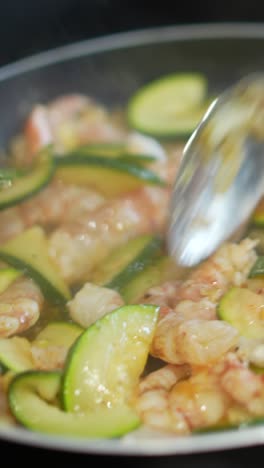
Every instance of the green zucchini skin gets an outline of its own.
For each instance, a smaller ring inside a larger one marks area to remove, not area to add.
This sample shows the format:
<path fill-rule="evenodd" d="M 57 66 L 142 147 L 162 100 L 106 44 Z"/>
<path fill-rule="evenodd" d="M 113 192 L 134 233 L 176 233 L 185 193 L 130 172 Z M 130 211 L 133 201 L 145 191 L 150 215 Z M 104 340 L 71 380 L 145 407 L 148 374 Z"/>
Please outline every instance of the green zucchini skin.
<path fill-rule="evenodd" d="M 64 305 L 71 297 L 71 292 L 61 277 L 55 266 L 49 257 L 47 242 L 44 232 L 39 226 L 33 226 L 0 246 L 0 259 L 18 270 L 34 279 L 41 289 L 45 298 L 55 304 Z"/>
<path fill-rule="evenodd" d="M 167 183 L 154 172 L 146 167 L 142 163 L 142 157 L 135 162 L 131 162 L 132 157 L 114 158 L 82 154 L 77 152 L 56 159 L 56 176 L 66 182 L 71 182 L 80 185 L 92 186 L 107 196 L 115 196 L 145 185 L 153 185 L 162 187 L 166 187 Z"/>
<path fill-rule="evenodd" d="M 101 167 L 106 168 L 117 171 L 122 173 L 126 173 L 131 175 L 138 179 L 150 184 L 164 186 L 165 184 L 163 180 L 158 177 L 155 173 L 139 164 L 131 163 L 132 156 L 124 156 L 121 158 L 115 159 L 111 159 L 107 157 L 100 156 L 84 155 L 80 155 L 77 153 L 56 160 L 56 167 L 69 167 L 77 166 L 81 167 L 86 166 L 90 166 L 97 167 L 99 171 Z M 142 160 L 140 157 L 139 161 L 146 161 L 146 156 L 144 156 Z"/>
<path fill-rule="evenodd" d="M 134 165 L 142 165 L 154 162 L 156 161 L 156 158 L 150 154 L 136 153 L 128 152 L 125 144 L 111 143 L 106 144 L 100 143 L 102 144 L 90 144 L 78 147 L 70 151 L 66 155 L 60 154 L 54 154 L 55 162 L 61 163 L 62 158 L 72 158 L 74 162 L 74 160 L 81 158 L 91 158 L 91 160 L 95 160 L 98 158 L 102 158 L 102 160 L 109 159 L 110 162 L 114 159 L 116 162 L 127 163 Z M 0 175 L 1 178 L 1 172 Z"/>
<path fill-rule="evenodd" d="M 118 291 L 126 303 L 133 303 L 136 299 L 141 297 L 146 290 L 166 278 L 166 269 L 168 270 L 168 274 L 173 271 L 168 258 L 163 255 L 163 241 L 159 236 L 153 235 L 142 235 L 128 241 L 125 245 L 113 250 L 103 263 L 94 272 L 92 279 L 93 283 Z"/>
<path fill-rule="evenodd" d="M 130 98 L 127 108 L 127 119 L 130 126 L 140 132 L 159 139 L 187 139 L 198 124 L 208 107 L 208 102 L 206 101 L 207 89 L 208 84 L 206 78 L 200 73 L 176 73 L 158 78 L 143 86 Z"/>
<path fill-rule="evenodd" d="M 4 188 L 6 185 L 10 185 L 11 182 L 16 178 L 24 174 L 23 173 L 23 172 L 14 168 L 2 167 L 4 168 L 0 168 L 0 189 Z"/>
<path fill-rule="evenodd" d="M 24 274 L 29 276 L 33 278 L 40 287 L 42 291 L 45 298 L 49 298 L 56 304 L 61 305 L 65 303 L 70 297 L 70 296 L 66 298 L 57 288 L 55 288 L 53 284 L 36 269 L 29 264 L 27 264 L 22 260 L 14 256 L 7 254 L 3 252 L 0 252 L 0 258 L 7 263 L 15 268 L 19 270 Z"/>
<path fill-rule="evenodd" d="M 20 203 L 35 195 L 47 185 L 53 177 L 55 169 L 54 161 L 50 151 L 44 151 L 39 157 L 36 166 L 30 170 L 30 172 L 24 174 L 16 177 L 9 186 L 0 191 L 0 211 Z"/>
<path fill-rule="evenodd" d="M 144 265 L 144 261 L 146 260 L 150 261 L 149 256 L 160 253 L 162 242 L 159 236 L 148 234 L 143 234 L 129 240 L 123 245 L 113 249 L 101 265 L 96 268 L 91 278 L 91 281 L 102 286 L 108 285 L 115 282 L 115 278 L 121 277 L 121 284 L 123 272 L 126 272 L 130 264 L 134 264 L 139 256 L 141 261 L 138 265 L 139 271 Z M 144 251 L 147 255 L 143 255 Z"/>
<path fill-rule="evenodd" d="M 11 411 L 14 416 L 20 424 L 33 431 L 60 436 L 66 436 L 82 438 L 110 438 L 119 437 L 139 426 L 140 422 L 138 417 L 132 409 L 125 405 L 109 409 L 107 408 L 100 408 L 93 412 L 85 413 L 76 413 L 63 411 L 58 404 L 58 400 L 61 382 L 61 373 L 58 371 L 25 371 L 15 376 L 11 382 L 8 393 L 8 399 Z"/>
<path fill-rule="evenodd" d="M 166 281 L 171 279 L 175 279 L 176 273 L 176 267 L 173 261 L 170 257 L 163 255 L 159 255 L 152 258 L 151 263 L 146 262 L 141 270 L 137 272 L 137 274 L 128 278 L 127 282 L 123 283 L 121 288 L 120 293 L 126 303 L 130 304 L 139 302 L 146 292 L 151 288 L 159 285 Z"/>
<path fill-rule="evenodd" d="M 159 307 L 148 305 L 125 305 L 107 314 L 92 325 L 81 334 L 69 351 L 64 369 L 61 396 L 64 409 L 68 411 L 88 411 L 98 405 L 105 407 L 121 406 L 129 402 L 139 378 L 145 367 L 156 325 L 159 311 Z"/>
<path fill-rule="evenodd" d="M 150 237 L 149 241 L 135 257 L 135 258 L 131 260 L 123 270 L 112 278 L 105 286 L 109 288 L 114 289 L 122 293 L 123 288 L 142 271 L 146 268 L 153 263 L 154 258 L 161 253 L 162 239 L 154 236 Z"/>
<path fill-rule="evenodd" d="M 264 277 L 264 255 L 260 255 L 252 267 L 249 273 L 249 278 Z"/>

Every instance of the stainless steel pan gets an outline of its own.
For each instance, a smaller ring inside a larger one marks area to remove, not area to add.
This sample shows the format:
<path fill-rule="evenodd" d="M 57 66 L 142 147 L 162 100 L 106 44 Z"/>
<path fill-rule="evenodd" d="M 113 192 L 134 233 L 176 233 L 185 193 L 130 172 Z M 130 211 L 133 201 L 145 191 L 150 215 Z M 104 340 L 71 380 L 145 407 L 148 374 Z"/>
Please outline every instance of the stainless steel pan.
<path fill-rule="evenodd" d="M 264 24 L 240 24 L 218 24 L 169 27 L 125 33 L 86 41 L 43 53 L 4 67 L 0 71 L 0 146 L 5 146 L 10 138 L 19 128 L 24 118 L 34 103 L 47 101 L 62 93 L 77 92 L 85 93 L 93 96 L 106 105 L 125 104 L 129 96 L 140 86 L 146 82 L 163 74 L 178 71 L 200 71 L 208 76 L 212 93 L 217 93 L 236 80 L 251 72 L 264 70 Z M 226 433 L 205 434 L 179 439 L 162 437 L 154 440 L 150 438 L 122 441 L 117 440 L 91 441 L 69 440 L 32 433 L 22 429 L 0 428 L 0 439 L 19 442 L 29 446 L 56 448 L 74 452 L 101 454 L 146 455 L 163 455 L 189 453 L 210 451 L 262 444 L 264 440 L 264 425 Z"/>

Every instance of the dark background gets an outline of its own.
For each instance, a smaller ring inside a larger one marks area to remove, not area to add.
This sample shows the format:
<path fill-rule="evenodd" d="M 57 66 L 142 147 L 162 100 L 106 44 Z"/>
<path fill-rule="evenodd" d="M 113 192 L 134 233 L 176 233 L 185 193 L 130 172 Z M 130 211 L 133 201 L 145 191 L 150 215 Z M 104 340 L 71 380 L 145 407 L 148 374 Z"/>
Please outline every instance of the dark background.
<path fill-rule="evenodd" d="M 81 40 L 112 33 L 164 25 L 195 23 L 222 22 L 263 22 L 264 29 L 264 0 L 228 0 L 209 0 L 205 1 L 193 0 L 140 0 L 1 0 L 0 51 L 0 66 L 32 54 L 55 47 Z M 145 458 L 101 457 L 64 453 L 0 442 L 1 455 L 11 467 L 16 462 L 36 467 L 41 464 L 53 466 L 93 466 L 99 462 L 122 467 L 135 468 L 177 468 L 243 468 L 263 464 L 264 454 L 264 447 L 253 447 L 244 449 L 186 456 Z"/>
<path fill-rule="evenodd" d="M 203 0 L 112 0 L 0 0 L 1 8 L 0 16 L 1 20 L 0 35 L 0 65 L 10 62 L 45 49 L 96 36 L 122 31 L 161 25 L 213 22 L 259 22 L 264 21 L 264 0 Z"/>

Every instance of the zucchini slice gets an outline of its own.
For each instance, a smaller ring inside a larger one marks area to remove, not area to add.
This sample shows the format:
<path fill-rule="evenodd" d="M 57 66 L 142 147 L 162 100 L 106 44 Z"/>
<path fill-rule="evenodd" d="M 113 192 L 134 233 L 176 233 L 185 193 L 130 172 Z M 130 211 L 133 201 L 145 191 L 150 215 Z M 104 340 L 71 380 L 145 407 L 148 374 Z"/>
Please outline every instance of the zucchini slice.
<path fill-rule="evenodd" d="M 223 296 L 218 305 L 217 312 L 219 318 L 228 322 L 236 328 L 242 336 L 249 338 L 260 339 L 264 339 L 264 300 L 262 296 L 249 289 L 237 287 L 233 287 Z"/>
<path fill-rule="evenodd" d="M 158 316 L 159 307 L 148 305 L 131 305 L 121 307 L 106 315 L 88 328 L 77 340 L 69 352 L 65 367 L 62 388 L 63 407 L 68 411 L 90 411 L 97 407 L 114 407 L 129 403 L 138 380 L 145 367 Z"/>
<path fill-rule="evenodd" d="M 80 335 L 84 330 L 82 327 L 77 324 L 71 322 L 61 321 L 55 321 L 51 322 L 39 332 L 35 339 L 34 338 L 33 344 L 40 347 L 47 347 L 51 345 L 61 346 L 65 347 L 69 349 L 75 341 Z"/>
<path fill-rule="evenodd" d="M 85 145 L 79 146 L 67 153 L 66 157 L 71 156 L 77 155 L 92 156 L 99 156 L 113 158 L 118 157 L 125 151 L 126 147 L 126 142 L 101 142 L 99 143 L 90 143 Z M 61 155 L 60 157 L 65 157 L 65 155 Z"/>
<path fill-rule="evenodd" d="M 11 411 L 13 415 L 19 423 L 34 431 L 62 436 L 99 438 L 107 438 L 118 437 L 136 428 L 140 422 L 138 417 L 132 409 L 124 405 L 112 408 L 99 408 L 95 411 L 84 414 L 82 413 L 68 413 L 60 409 L 56 402 L 59 396 L 61 381 L 61 374 L 56 371 L 51 372 L 35 371 L 28 371 L 19 374 L 14 377 L 9 387 L 8 398 Z"/>
<path fill-rule="evenodd" d="M 8 267 L 0 269 L 0 294 L 2 294 L 12 283 L 17 278 L 22 275 L 21 271 L 11 267 Z"/>
<path fill-rule="evenodd" d="M 145 164 L 153 162 L 162 157 L 164 158 L 165 152 L 159 143 L 155 140 L 137 133 L 132 133 L 124 143 L 119 142 L 97 143 L 92 143 L 76 147 L 74 149 L 67 153 L 65 157 L 73 157 L 73 158 L 82 156 L 99 157 L 114 159 L 135 164 Z M 64 158 L 65 154 L 59 154 L 54 157 L 58 159 Z"/>
<path fill-rule="evenodd" d="M 158 236 L 143 235 L 129 241 L 121 247 L 114 249 L 101 265 L 94 271 L 91 280 L 93 283 L 114 289 L 120 293 L 126 303 L 136 303 L 143 295 L 145 291 L 152 287 L 175 277 L 177 273 L 175 264 L 171 258 L 162 254 L 162 241 Z"/>
<path fill-rule="evenodd" d="M 26 370 L 36 368 L 31 352 L 31 346 L 42 348 L 53 346 L 64 347 L 67 351 L 84 330 L 78 325 L 74 323 L 60 321 L 62 322 L 51 322 L 46 327 L 41 330 L 32 343 L 24 337 L 18 337 L 4 338 L 0 339 L 0 363 L 7 369 L 17 372 L 21 372 Z"/>
<path fill-rule="evenodd" d="M 2 167 L 4 168 L 0 168 L 0 189 L 2 189 L 10 186 L 15 178 L 22 175 L 21 171 L 18 170 L 14 168 Z"/>
<path fill-rule="evenodd" d="M 106 284 L 106 287 L 114 289 L 118 291 L 122 294 L 122 291 L 125 286 L 142 271 L 152 264 L 155 257 L 161 253 L 162 241 L 159 237 L 152 237 L 149 241 L 141 251 L 126 267 L 122 272 L 111 279 L 111 281 Z"/>
<path fill-rule="evenodd" d="M 160 255 L 152 259 L 151 263 L 146 262 L 143 266 L 143 268 L 134 275 L 129 278 L 123 284 L 120 290 L 120 294 L 121 294 L 126 303 L 136 303 L 141 299 L 145 292 L 151 288 L 171 279 L 175 278 L 177 273 L 176 266 L 172 258 L 164 255 Z"/>
<path fill-rule="evenodd" d="M 200 121 L 208 106 L 208 102 L 206 102 L 207 90 L 207 81 L 204 75 L 197 73 L 178 73 L 164 76 L 153 81 L 139 89 L 131 98 L 128 103 L 127 112 L 128 122 L 131 127 L 143 133 L 159 138 L 180 138 L 189 136 Z"/>
<path fill-rule="evenodd" d="M 75 153 L 67 156 L 56 159 L 56 176 L 66 183 L 73 183 L 79 185 L 89 186 L 100 192 L 106 196 L 117 196 L 145 185 L 147 184 L 152 185 L 165 186 L 166 184 L 160 177 L 150 170 L 140 164 L 133 164 L 129 161 L 125 160 L 100 156 L 95 156 Z"/>
<path fill-rule="evenodd" d="M 125 244 L 114 249 L 99 267 L 94 272 L 92 276 L 91 281 L 99 285 L 114 289 L 120 292 L 125 285 L 141 271 L 147 266 L 152 263 L 154 258 L 161 253 L 162 241 L 159 237 L 150 235 L 142 235 L 130 240 Z"/>
<path fill-rule="evenodd" d="M 0 362 L 5 368 L 15 372 L 20 372 L 25 370 L 34 368 L 34 364 L 31 353 L 30 348 L 30 342 L 26 338 L 22 337 L 15 337 L 9 338 L 0 338 Z"/>
<path fill-rule="evenodd" d="M 137 153 L 128 152 L 127 150 L 119 151 L 106 147 L 104 150 L 103 144 L 90 144 L 92 145 L 82 146 L 75 149 L 65 155 L 55 155 L 55 160 L 59 165 L 63 165 L 62 158 L 71 158 L 72 160 L 76 159 L 77 160 L 82 157 L 85 158 L 102 158 L 103 160 L 107 158 L 111 159 L 115 159 L 115 161 L 129 163 L 133 165 L 140 165 L 149 164 L 156 161 L 157 159 L 156 157 L 149 154 Z"/>
<path fill-rule="evenodd" d="M 4 185 L 0 191 L 0 210 L 2 210 L 13 205 L 20 203 L 40 191 L 45 186 L 46 186 L 53 176 L 54 170 L 54 164 L 53 159 L 49 151 L 43 151 L 37 159 L 36 165 L 28 172 L 22 175 L 16 177 L 8 184 Z"/>
<path fill-rule="evenodd" d="M 45 298 L 56 304 L 65 304 L 71 297 L 71 293 L 52 260 L 49 255 L 47 240 L 43 229 L 37 225 L 28 229 L 0 246 L 0 259 L 15 268 L 22 271 L 32 277 L 41 288 Z"/>

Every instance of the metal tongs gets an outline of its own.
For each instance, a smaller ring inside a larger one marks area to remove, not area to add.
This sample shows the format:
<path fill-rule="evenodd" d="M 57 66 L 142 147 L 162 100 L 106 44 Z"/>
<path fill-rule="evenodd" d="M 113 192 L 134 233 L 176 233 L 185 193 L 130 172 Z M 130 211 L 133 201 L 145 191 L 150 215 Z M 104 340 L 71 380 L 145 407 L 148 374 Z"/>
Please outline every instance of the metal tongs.
<path fill-rule="evenodd" d="M 171 200 L 170 213 L 170 221 L 168 235 L 168 250 L 178 265 L 189 267 L 196 265 L 213 253 L 222 242 L 232 237 L 237 230 L 246 222 L 264 192 L 264 74 L 258 73 L 248 76 L 229 88 L 212 103 L 198 126 L 191 136 L 184 149 L 182 161 L 175 182 Z"/>

